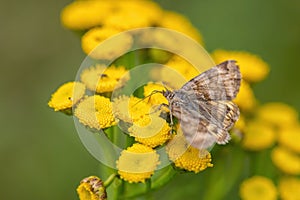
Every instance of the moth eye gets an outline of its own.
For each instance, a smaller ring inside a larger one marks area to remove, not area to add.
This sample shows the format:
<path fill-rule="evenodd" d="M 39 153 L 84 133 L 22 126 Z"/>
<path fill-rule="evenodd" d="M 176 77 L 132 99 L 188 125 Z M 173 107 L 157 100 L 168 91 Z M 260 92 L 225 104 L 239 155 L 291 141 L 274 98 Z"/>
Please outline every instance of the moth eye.
<path fill-rule="evenodd" d="M 173 102 L 173 106 L 178 107 L 180 106 L 179 102 Z"/>

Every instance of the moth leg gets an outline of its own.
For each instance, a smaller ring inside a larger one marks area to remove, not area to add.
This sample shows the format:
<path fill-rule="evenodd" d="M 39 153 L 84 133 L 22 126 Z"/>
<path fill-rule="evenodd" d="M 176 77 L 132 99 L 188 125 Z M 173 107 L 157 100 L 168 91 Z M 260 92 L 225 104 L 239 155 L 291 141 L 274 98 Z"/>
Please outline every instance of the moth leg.
<path fill-rule="evenodd" d="M 174 123 L 173 120 L 172 110 L 170 106 L 167 104 L 163 103 L 159 105 L 157 106 L 159 107 L 155 108 L 154 112 L 150 113 L 151 114 L 157 112 L 159 109 L 160 111 L 162 107 L 164 107 L 168 108 L 170 113 L 169 112 L 170 116 L 170 128 L 171 126 L 170 134 L 172 134 L 174 129 L 173 128 Z"/>
<path fill-rule="evenodd" d="M 206 150 L 204 149 L 199 149 L 199 156 L 198 154 L 199 158 L 204 158 L 210 153 Z"/>
<path fill-rule="evenodd" d="M 160 111 L 162 107 L 166 107 L 168 108 L 170 107 L 166 104 L 162 104 L 155 106 L 154 110 L 152 111 L 154 112 L 152 112 L 147 115 L 150 115 L 154 113 L 159 111 L 159 109 Z"/>
<path fill-rule="evenodd" d="M 174 129 L 173 130 L 174 126 L 173 117 L 172 110 L 171 106 L 169 106 L 167 105 L 169 109 L 170 114 L 169 112 L 170 116 L 170 125 L 171 129 L 170 130 L 170 134 L 172 134 Z"/>
<path fill-rule="evenodd" d="M 153 114 L 157 112 L 161 109 L 161 105 L 159 105 L 155 107 L 152 112 L 151 112 L 146 115 L 150 115 Z"/>
<path fill-rule="evenodd" d="M 173 121 L 173 117 L 171 109 L 170 111 L 170 126 L 172 126 L 172 128 L 174 124 Z"/>

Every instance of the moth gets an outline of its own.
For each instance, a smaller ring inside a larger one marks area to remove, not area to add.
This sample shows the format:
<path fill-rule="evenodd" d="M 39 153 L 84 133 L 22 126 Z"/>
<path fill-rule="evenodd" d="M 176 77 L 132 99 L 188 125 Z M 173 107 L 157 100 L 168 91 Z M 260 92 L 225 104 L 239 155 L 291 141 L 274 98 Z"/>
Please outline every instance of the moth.
<path fill-rule="evenodd" d="M 174 91 L 166 90 L 162 91 L 163 96 L 168 100 L 168 105 L 170 113 L 171 125 L 173 124 L 173 116 L 178 119 L 183 133 L 188 143 L 199 150 L 207 149 L 213 146 L 215 143 L 220 144 L 226 144 L 231 138 L 228 132 L 233 126 L 238 119 L 240 114 L 238 106 L 234 103 L 232 101 L 238 94 L 241 82 L 241 74 L 238 66 L 234 60 L 228 60 L 202 73 L 189 81 L 179 89 Z"/>

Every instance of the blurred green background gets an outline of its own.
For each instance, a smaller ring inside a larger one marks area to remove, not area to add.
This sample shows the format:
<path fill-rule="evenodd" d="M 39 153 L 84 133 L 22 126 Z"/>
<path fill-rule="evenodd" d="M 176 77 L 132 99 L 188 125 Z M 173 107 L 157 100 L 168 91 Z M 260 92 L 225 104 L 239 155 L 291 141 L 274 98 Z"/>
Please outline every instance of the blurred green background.
<path fill-rule="evenodd" d="M 81 50 L 79 38 L 73 33 L 61 27 L 59 16 L 61 10 L 71 0 L 34 0 L 20 1 L 16 0 L 6 1 L 2 0 L 0 6 L 0 20 L 1 24 L 0 39 L 0 56 L 1 60 L 0 77 L 1 82 L 0 115 L 1 130 L 0 147 L 0 199 L 14 199 L 33 200 L 37 199 L 50 200 L 78 199 L 75 189 L 79 181 L 84 177 L 97 173 L 97 162 L 86 150 L 80 142 L 74 127 L 72 118 L 52 111 L 47 105 L 51 93 L 62 83 L 74 79 L 78 68 L 85 56 Z M 300 71 L 299 59 L 300 51 L 300 0 L 191 0 L 187 1 L 179 0 L 160 0 L 159 2 L 164 8 L 174 10 L 186 15 L 201 32 L 204 38 L 207 50 L 211 51 L 217 48 L 222 48 L 230 50 L 246 50 L 259 55 L 271 65 L 271 73 L 267 79 L 255 86 L 255 93 L 262 102 L 271 101 L 282 101 L 288 103 L 300 111 L 299 75 Z M 197 185 L 201 180 L 201 176 L 185 174 L 176 178 L 159 192 L 160 199 L 171 199 L 196 198 L 200 196 Z"/>

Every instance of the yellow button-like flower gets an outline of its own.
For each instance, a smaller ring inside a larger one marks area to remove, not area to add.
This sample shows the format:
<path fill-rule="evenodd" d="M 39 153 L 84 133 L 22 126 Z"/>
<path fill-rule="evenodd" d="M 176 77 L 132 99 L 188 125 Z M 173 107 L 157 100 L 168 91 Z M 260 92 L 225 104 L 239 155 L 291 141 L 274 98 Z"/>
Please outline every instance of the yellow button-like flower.
<path fill-rule="evenodd" d="M 75 1 L 71 3 L 64 8 L 61 13 L 61 20 L 63 25 L 68 28 L 74 30 L 85 30 L 90 28 L 96 26 L 102 25 L 104 20 L 107 16 L 109 14 L 111 14 L 112 6 L 113 6 L 111 1 L 97 0 L 86 0 L 84 1 Z"/>
<path fill-rule="evenodd" d="M 300 200 L 300 179 L 295 177 L 285 177 L 287 178 L 282 178 L 279 183 L 279 191 L 281 199 L 286 200 Z"/>
<path fill-rule="evenodd" d="M 116 124 L 116 121 L 113 115 L 112 110 L 112 105 L 109 99 L 105 97 L 98 95 L 94 95 L 96 96 L 90 96 L 86 98 L 80 102 L 75 110 L 75 111 L 74 115 L 78 118 L 81 123 L 91 128 L 99 130 L 102 129 L 107 128 L 111 126 Z"/>
<path fill-rule="evenodd" d="M 271 102 L 273 103 L 269 103 L 262 105 L 258 111 L 258 116 L 261 120 L 280 128 L 293 127 L 298 124 L 298 115 L 297 111 L 288 105 L 283 103 L 277 102 Z"/>
<path fill-rule="evenodd" d="M 149 115 L 152 111 L 151 109 L 151 105 L 144 101 L 147 101 L 133 96 L 127 97 L 129 96 L 121 96 L 113 100 L 113 111 L 116 117 L 117 118 L 123 121 L 130 123 L 135 123 L 140 120 L 145 118 L 149 119 Z"/>
<path fill-rule="evenodd" d="M 279 146 L 279 147 L 274 148 L 272 151 L 271 157 L 274 164 L 276 166 L 282 171 L 288 174 L 295 175 L 300 175 L 300 158 L 297 154 L 293 153 L 287 149 Z"/>
<path fill-rule="evenodd" d="M 158 26 L 161 27 L 171 29 L 182 33 L 192 38 L 198 42 L 203 45 L 203 42 L 202 37 L 200 33 L 191 23 L 186 17 L 177 13 L 169 11 L 165 11 L 161 19 L 158 23 Z"/>
<path fill-rule="evenodd" d="M 64 110 L 72 108 L 73 104 L 74 105 L 84 96 L 85 92 L 85 85 L 79 82 L 69 82 L 64 84 L 57 89 L 55 93 L 53 93 L 51 99 L 48 103 L 49 107 L 53 108 L 56 111 L 64 111 Z"/>
<path fill-rule="evenodd" d="M 239 117 L 239 118 L 234 125 L 234 126 L 231 131 L 231 136 L 232 140 L 238 143 L 240 143 L 242 141 L 243 137 L 246 127 L 246 120 L 243 114 L 241 113 Z"/>
<path fill-rule="evenodd" d="M 95 176 L 92 176 L 85 178 L 81 181 L 79 187 L 78 185 L 77 191 L 80 200 L 106 200 L 107 198 L 106 190 L 101 179 Z"/>
<path fill-rule="evenodd" d="M 276 200 L 277 198 L 277 191 L 273 181 L 265 177 L 259 176 L 254 176 L 242 182 L 240 186 L 240 196 L 242 200 Z"/>
<path fill-rule="evenodd" d="M 117 162 L 116 161 L 118 172 L 121 178 L 131 183 L 143 182 L 147 179 L 151 177 L 153 175 L 154 171 L 159 163 L 159 156 L 156 152 L 156 151 L 149 147 L 138 143 L 134 143 L 131 147 L 127 148 L 127 150 L 123 150 Z"/>
<path fill-rule="evenodd" d="M 197 173 L 204 170 L 208 167 L 212 167 L 211 160 L 212 162 L 211 156 L 209 152 L 205 150 L 202 150 L 201 152 L 197 149 L 193 147 L 188 145 L 184 137 L 180 132 L 179 135 L 177 135 L 167 144 L 166 149 L 168 155 L 170 160 L 174 163 L 176 167 L 189 171 L 191 171 Z"/>
<path fill-rule="evenodd" d="M 161 17 L 162 11 L 158 5 L 154 2 L 146 0 L 124 0 L 122 1 L 117 1 L 115 4 L 115 9 L 113 14 L 107 16 L 104 22 L 104 26 L 112 27 L 116 28 L 120 30 L 128 30 L 138 28 L 147 27 L 151 27 L 156 24 Z"/>
<path fill-rule="evenodd" d="M 242 131 L 244 131 L 246 127 L 246 120 L 243 114 L 240 114 L 239 118 L 234 125 L 234 128 L 241 132 Z"/>
<path fill-rule="evenodd" d="M 280 144 L 286 147 L 295 152 L 300 154 L 300 147 L 299 143 L 300 139 L 300 129 L 299 125 L 294 127 L 289 128 L 285 128 L 279 132 L 278 136 L 278 140 Z"/>
<path fill-rule="evenodd" d="M 248 124 L 247 124 L 244 130 L 244 136 L 243 134 L 242 144 L 245 149 L 256 151 L 262 150 L 270 147 L 275 143 L 276 139 L 276 133 L 275 133 L 273 128 L 272 127 L 265 124 L 260 121 L 253 121 Z"/>
<path fill-rule="evenodd" d="M 242 81 L 241 84 L 240 90 L 238 94 L 237 95 L 236 99 L 234 101 L 239 107 L 240 108 L 245 111 L 250 111 L 255 107 L 256 103 L 257 103 L 253 92 L 250 86 L 246 81 Z"/>
<path fill-rule="evenodd" d="M 144 87 L 144 96 L 147 97 L 147 100 L 150 104 L 155 105 L 168 104 L 168 102 L 166 98 L 165 98 L 161 92 L 167 89 L 162 85 L 163 84 L 150 82 L 145 86 Z M 156 91 L 161 91 L 159 92 L 154 92 Z"/>
<path fill-rule="evenodd" d="M 91 29 L 82 36 L 81 44 L 84 52 L 91 57 L 95 59 L 115 60 L 127 52 L 131 48 L 133 41 L 132 36 L 129 34 L 124 32 L 120 35 L 120 30 L 111 27 L 107 27 L 103 26 L 104 27 L 96 27 Z M 110 40 L 105 40 L 108 39 Z"/>
<path fill-rule="evenodd" d="M 243 79 L 249 82 L 258 82 L 262 80 L 268 75 L 269 71 L 269 67 L 267 63 L 262 60 L 259 56 L 247 52 L 241 51 L 231 51 L 221 50 L 217 50 L 212 53 L 212 56 L 216 63 L 220 63 L 226 60 L 236 60 L 238 63 Z"/>
<path fill-rule="evenodd" d="M 111 92 L 115 89 L 122 87 L 129 78 L 129 74 L 125 68 L 126 67 L 120 66 L 119 67 L 111 66 L 107 67 L 106 65 L 97 64 L 99 65 L 92 66 L 84 70 L 83 71 L 81 75 L 81 80 L 86 86 L 89 90 L 95 91 L 98 93 Z"/>
<path fill-rule="evenodd" d="M 165 65 L 174 69 L 184 76 L 185 79 L 189 80 L 195 77 L 200 74 L 199 70 L 194 66 L 190 63 L 181 57 L 176 55 L 174 55 Z"/>
<path fill-rule="evenodd" d="M 173 56 L 165 65 L 165 67 L 159 67 L 155 68 L 151 74 L 151 75 L 154 79 L 158 81 L 158 80 L 162 81 L 166 84 L 172 88 L 177 89 L 178 89 L 184 84 L 191 79 L 200 74 L 199 70 L 187 61 L 179 56 Z"/>
<path fill-rule="evenodd" d="M 171 129 L 167 122 L 163 119 L 159 117 L 156 115 L 150 115 L 149 120 L 140 120 L 138 121 L 128 129 L 130 136 L 134 136 L 136 141 L 153 148 L 163 144 L 172 137 L 170 133 Z"/>
<path fill-rule="evenodd" d="M 159 79 L 154 79 L 158 81 L 159 80 L 163 81 L 169 88 L 175 89 L 179 89 L 189 80 L 185 78 L 185 76 L 178 71 L 172 68 L 164 67 L 162 68 L 157 68 L 157 71 L 156 69 L 155 73 L 160 75 L 156 76 L 158 78 L 159 76 Z"/>

